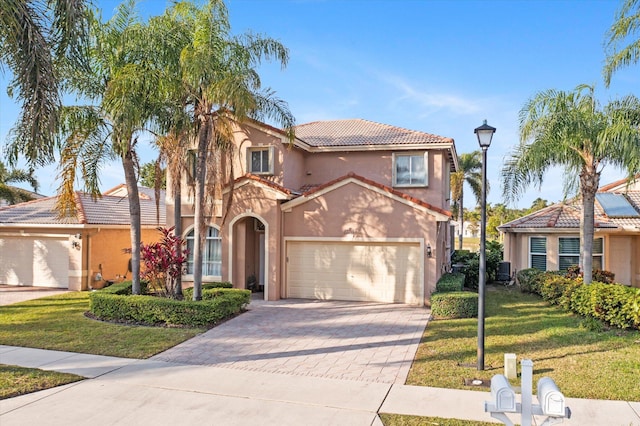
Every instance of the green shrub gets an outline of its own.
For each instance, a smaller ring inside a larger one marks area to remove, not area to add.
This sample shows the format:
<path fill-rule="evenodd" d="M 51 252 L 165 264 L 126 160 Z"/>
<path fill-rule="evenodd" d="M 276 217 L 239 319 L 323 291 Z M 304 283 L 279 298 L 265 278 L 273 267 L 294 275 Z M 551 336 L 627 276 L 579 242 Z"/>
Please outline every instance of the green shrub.
<path fill-rule="evenodd" d="M 471 318 L 477 316 L 478 312 L 478 294 L 473 292 L 467 292 L 461 291 L 457 292 L 434 293 L 431 298 L 431 305 L 432 313 L 435 317 L 444 318 Z"/>
<path fill-rule="evenodd" d="M 465 277 L 465 287 L 474 290 L 478 290 L 479 280 L 479 257 L 477 253 L 468 259 L 463 268 L 462 271 Z"/>
<path fill-rule="evenodd" d="M 467 262 L 470 258 L 474 256 L 474 253 L 472 253 L 468 250 L 455 250 L 452 255 L 451 260 L 452 264 L 463 264 Z"/>
<path fill-rule="evenodd" d="M 222 320 L 238 313 L 250 302 L 250 293 L 247 289 L 203 289 L 203 300 L 195 302 L 190 300 L 178 300 L 166 298 L 140 295 L 122 295 L 106 292 L 94 292 L 90 294 L 90 312 L 99 319 L 156 325 L 179 325 L 195 327 L 202 326 L 212 326 Z"/>
<path fill-rule="evenodd" d="M 604 283 L 613 284 L 615 281 L 615 273 L 609 271 L 597 269 L 593 270 L 592 280 L 595 281 Z"/>
<path fill-rule="evenodd" d="M 125 282 L 116 283 L 104 288 L 98 291 L 105 293 L 124 295 L 128 295 L 132 294 L 132 281 L 123 281 Z M 147 294 L 148 284 L 145 280 L 140 280 L 141 290 L 141 294 Z"/>
<path fill-rule="evenodd" d="M 640 289 L 628 287 L 618 284 L 610 284 L 595 282 L 588 285 L 583 285 L 575 289 L 571 297 L 570 306 L 571 310 L 584 316 L 588 316 L 602 321 L 615 327 L 624 329 L 629 328 L 633 328 L 640 329 Z"/>
<path fill-rule="evenodd" d="M 440 278 L 436 284 L 436 292 L 441 292 L 462 291 L 464 286 L 465 280 L 465 276 L 461 273 L 444 273 Z"/>
<path fill-rule="evenodd" d="M 570 301 L 571 295 L 576 288 L 582 284 L 582 278 L 573 279 L 562 276 L 552 272 L 544 272 L 536 277 L 538 294 L 548 301 L 552 304 L 558 304 L 568 308 L 570 305 Z"/>
<path fill-rule="evenodd" d="M 209 283 L 203 283 L 202 286 L 203 300 L 204 298 L 204 294 L 206 290 L 211 289 L 217 289 L 224 288 L 229 289 L 233 288 L 232 283 L 228 282 L 213 282 Z M 192 299 L 193 295 L 193 287 L 183 289 L 183 295 L 184 299 Z"/>
<path fill-rule="evenodd" d="M 522 292 L 538 294 L 538 281 L 537 279 L 542 272 L 540 270 L 533 268 L 523 269 L 516 273 L 516 278 Z"/>

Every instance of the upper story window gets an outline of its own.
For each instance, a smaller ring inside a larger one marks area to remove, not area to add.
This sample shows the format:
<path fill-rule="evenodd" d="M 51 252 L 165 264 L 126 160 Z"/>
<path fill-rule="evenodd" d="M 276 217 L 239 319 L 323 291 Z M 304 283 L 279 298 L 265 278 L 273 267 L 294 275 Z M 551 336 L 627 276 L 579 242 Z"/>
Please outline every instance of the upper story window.
<path fill-rule="evenodd" d="M 423 187 L 428 185 L 427 172 L 427 153 L 415 153 L 399 154 L 397 153 L 393 155 L 393 186 L 418 187 Z"/>
<path fill-rule="evenodd" d="M 266 147 L 252 147 L 247 149 L 247 169 L 249 173 L 257 174 L 270 175 L 274 174 L 274 146 L 268 146 Z"/>

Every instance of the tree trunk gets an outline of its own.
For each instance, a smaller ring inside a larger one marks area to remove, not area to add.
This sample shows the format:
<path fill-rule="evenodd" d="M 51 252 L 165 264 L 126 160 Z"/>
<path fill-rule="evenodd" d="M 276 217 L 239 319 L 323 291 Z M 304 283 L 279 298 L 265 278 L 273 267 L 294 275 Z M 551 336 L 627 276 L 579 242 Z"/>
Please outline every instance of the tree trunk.
<path fill-rule="evenodd" d="M 459 234 L 459 250 L 463 250 L 463 243 L 464 221 L 463 199 L 463 194 L 461 193 L 458 203 L 458 217 L 460 229 Z"/>
<path fill-rule="evenodd" d="M 585 168 L 580 175 L 580 182 L 582 201 L 582 210 L 580 232 L 580 265 L 583 272 L 584 284 L 590 284 L 592 280 L 593 251 L 594 229 L 594 209 L 595 197 L 599 184 L 600 174 L 596 172 L 595 166 L 591 168 Z"/>
<path fill-rule="evenodd" d="M 196 166 L 195 187 L 194 235 L 193 272 L 194 285 L 193 300 L 201 300 L 202 296 L 202 251 L 204 231 L 204 216 L 206 169 L 207 158 L 209 142 L 211 118 L 208 115 L 201 124 L 198 134 L 198 140 Z"/>
<path fill-rule="evenodd" d="M 178 184 L 174 188 L 174 234 L 178 237 L 182 238 L 181 206 L 181 179 L 178 177 L 175 178 L 178 179 Z M 183 294 L 182 289 L 182 274 L 180 274 L 176 277 L 175 284 L 175 294 L 177 298 L 182 299 Z M 177 254 L 179 258 L 182 253 L 182 244 L 179 244 L 176 248 Z"/>
<path fill-rule="evenodd" d="M 123 167 L 128 196 L 131 225 L 131 269 L 132 293 L 137 295 L 141 294 L 140 275 L 140 256 L 141 234 L 141 223 L 140 202 L 136 176 L 132 150 L 131 145 L 129 141 L 129 145 L 124 156 L 122 158 Z"/>

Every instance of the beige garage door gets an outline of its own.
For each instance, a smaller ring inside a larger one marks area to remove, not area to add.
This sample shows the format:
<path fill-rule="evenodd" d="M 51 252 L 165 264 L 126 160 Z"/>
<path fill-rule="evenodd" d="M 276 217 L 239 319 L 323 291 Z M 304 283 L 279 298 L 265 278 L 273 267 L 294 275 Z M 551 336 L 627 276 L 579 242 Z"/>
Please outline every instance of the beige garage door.
<path fill-rule="evenodd" d="M 69 266 L 68 237 L 58 238 L 5 237 L 0 239 L 0 284 L 37 286 L 59 288 L 68 288 L 68 276 Z"/>
<path fill-rule="evenodd" d="M 358 301 L 367 301 L 421 305 L 423 300 L 422 283 L 422 266 L 420 245 L 404 243 L 322 242 L 311 242 L 289 241 L 287 245 L 287 297 L 294 298 Z"/>

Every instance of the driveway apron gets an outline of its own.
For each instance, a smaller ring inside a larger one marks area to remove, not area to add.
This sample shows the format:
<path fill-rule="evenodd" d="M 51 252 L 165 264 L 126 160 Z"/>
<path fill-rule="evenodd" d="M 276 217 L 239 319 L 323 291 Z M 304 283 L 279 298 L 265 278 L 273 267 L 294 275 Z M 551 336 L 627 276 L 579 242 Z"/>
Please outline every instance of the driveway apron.
<path fill-rule="evenodd" d="M 351 302 L 296 300 L 282 300 L 275 302 L 252 301 L 249 311 L 152 358 L 156 360 L 274 373 L 386 383 L 404 383 L 430 314 L 428 309 L 403 305 Z"/>

